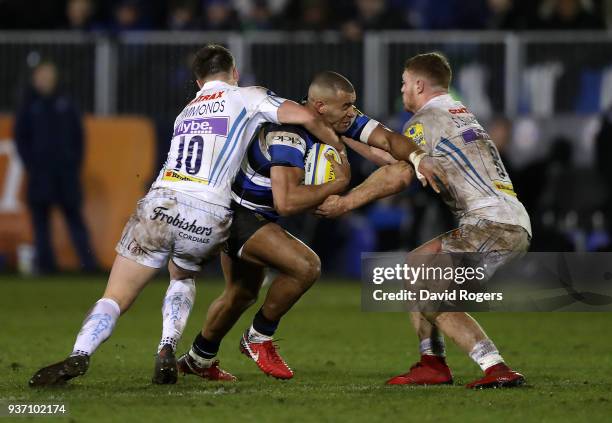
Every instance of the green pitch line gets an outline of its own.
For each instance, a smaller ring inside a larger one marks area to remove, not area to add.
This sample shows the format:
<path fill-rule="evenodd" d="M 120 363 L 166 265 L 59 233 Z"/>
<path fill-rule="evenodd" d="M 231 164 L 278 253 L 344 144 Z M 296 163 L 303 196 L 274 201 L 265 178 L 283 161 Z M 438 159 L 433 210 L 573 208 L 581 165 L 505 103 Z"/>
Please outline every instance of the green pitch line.
<path fill-rule="evenodd" d="M 105 281 L 101 278 L 60 277 L 30 280 L 4 276 L 0 279 L 0 401 L 23 401 L 39 403 L 67 403 L 70 415 L 61 421 L 157 421 L 161 422 L 218 421 L 302 422 L 341 421 L 482 421 L 607 421 L 612 413 L 612 331 L 612 314 L 576 313 L 490 313 L 477 316 L 510 364 L 526 375 L 529 386 L 521 389 L 474 392 L 461 387 L 480 375 L 480 369 L 453 346 L 449 346 L 449 362 L 454 372 L 456 385 L 441 387 L 387 387 L 382 384 L 389 377 L 405 371 L 417 359 L 416 342 L 406 315 L 396 313 L 380 314 L 360 312 L 359 284 L 326 280 L 319 282 L 281 323 L 278 334 L 281 353 L 296 372 L 292 381 L 279 381 L 266 377 L 238 351 L 238 340 L 258 307 L 253 306 L 224 341 L 220 351 L 221 365 L 241 379 L 235 384 L 205 383 L 194 377 L 180 377 L 177 386 L 151 386 L 153 359 L 161 329 L 161 300 L 166 288 L 165 281 L 156 281 L 149 286 L 130 311 L 120 319 L 113 337 L 102 346 L 94 357 L 88 374 L 65 388 L 37 391 L 27 388 L 27 379 L 41 366 L 60 360 L 71 350 L 75 335 L 88 308 L 101 295 Z M 222 289 L 222 282 L 199 280 L 196 304 L 178 352 L 185 352 L 199 328 L 208 305 Z"/>

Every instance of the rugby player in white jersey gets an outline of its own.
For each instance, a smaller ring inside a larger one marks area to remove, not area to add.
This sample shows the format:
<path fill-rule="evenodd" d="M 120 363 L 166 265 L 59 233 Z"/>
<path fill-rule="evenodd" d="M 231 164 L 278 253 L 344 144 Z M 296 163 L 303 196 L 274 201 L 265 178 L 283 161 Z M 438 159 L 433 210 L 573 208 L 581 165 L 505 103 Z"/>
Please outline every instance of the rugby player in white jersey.
<path fill-rule="evenodd" d="M 448 94 L 452 73 L 448 61 L 440 54 L 428 53 L 415 56 L 407 61 L 402 77 L 402 96 L 405 109 L 415 114 L 406 125 L 405 135 L 417 145 L 436 158 L 448 175 L 449 187 L 442 197 L 459 220 L 459 227 L 428 242 L 416 249 L 410 254 L 463 253 L 479 253 L 482 264 L 488 267 L 488 277 L 497 268 L 516 255 L 527 251 L 531 237 L 531 227 L 527 212 L 514 193 L 513 187 L 495 146 L 486 132 L 467 108 Z M 524 383 L 524 377 L 507 366 L 496 347 L 476 321 L 465 312 L 413 312 L 410 318 L 419 338 L 421 359 L 406 373 L 390 379 L 387 384 L 431 385 L 452 383 L 451 372 L 445 360 L 444 334 L 448 336 L 481 367 L 485 376 L 467 385 L 468 388 L 513 387 Z M 317 211 L 322 216 L 335 217 L 377 198 L 378 187 L 366 182 L 344 196 L 331 196 Z M 397 159 L 406 159 L 409 153 L 404 143 L 393 142 L 388 145 L 369 143 L 387 151 Z"/>
<path fill-rule="evenodd" d="M 278 215 L 292 215 L 316 207 L 327 197 L 326 192 L 343 190 L 347 183 L 342 164 L 334 164 L 337 175 L 336 181 L 318 186 L 304 186 L 304 156 L 316 140 L 308 131 L 294 125 L 269 125 L 264 126 L 245 154 L 241 169 L 233 185 L 233 206 L 235 215 L 226 252 L 222 257 L 226 286 L 225 291 L 210 307 L 203 330 L 197 335 L 189 352 L 179 359 L 178 367 L 181 372 L 209 379 L 208 365 L 213 362 L 223 338 L 246 309 L 255 302 L 263 280 L 265 267 L 270 267 L 278 271 L 266 295 L 265 301 L 241 339 L 240 346 L 242 352 L 254 361 L 264 373 L 282 379 L 293 378 L 293 372 L 278 353 L 273 337 L 281 319 L 318 278 L 320 273 L 320 260 L 314 252 L 276 223 Z M 338 133 L 368 142 L 390 143 L 389 138 L 398 138 L 421 157 L 416 165 L 435 186 L 435 176 L 444 181 L 443 170 L 405 137 L 387 129 L 355 108 L 356 94 L 353 85 L 343 76 L 331 71 L 316 74 L 309 87 L 307 107 L 323 117 Z M 385 152 L 381 162 L 396 162 L 384 167 L 370 177 L 381 188 L 380 197 L 409 184 L 414 174 L 410 164 L 395 161 Z M 156 374 L 173 372 L 172 368 L 158 368 Z M 156 377 L 166 383 L 174 383 L 171 378 Z"/>
<path fill-rule="evenodd" d="M 190 294 L 194 289 L 194 279 L 204 263 L 216 255 L 228 237 L 232 216 L 230 208 L 231 184 L 250 140 L 261 124 L 266 122 L 299 124 L 307 128 L 321 140 L 341 149 L 338 137 L 330 126 L 306 108 L 296 103 L 277 97 L 263 87 L 237 87 L 238 75 L 233 56 L 226 48 L 216 45 L 207 45 L 196 53 L 193 68 L 199 89 L 195 97 L 176 118 L 170 150 L 165 165 L 148 194 L 138 202 L 136 210 L 126 225 L 116 249 L 117 253 L 103 297 L 95 303 L 86 316 L 69 357 L 62 361 L 39 370 L 29 381 L 31 387 L 58 385 L 87 372 L 91 355 L 111 334 L 120 315 L 127 310 L 144 287 L 167 261 L 172 281 L 169 290 L 178 293 L 179 303 L 164 303 L 164 309 L 168 308 L 169 320 L 177 319 L 177 314 L 188 312 L 193 300 Z M 233 379 L 215 364 L 213 368 L 217 379 Z"/>

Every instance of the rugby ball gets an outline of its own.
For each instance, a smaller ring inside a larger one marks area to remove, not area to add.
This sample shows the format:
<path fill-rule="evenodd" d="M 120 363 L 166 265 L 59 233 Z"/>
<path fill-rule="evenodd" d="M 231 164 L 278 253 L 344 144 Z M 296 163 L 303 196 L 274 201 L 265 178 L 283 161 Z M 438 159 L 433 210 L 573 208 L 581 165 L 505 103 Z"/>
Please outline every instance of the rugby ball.
<path fill-rule="evenodd" d="M 330 160 L 326 157 L 330 152 L 336 161 L 341 162 L 340 157 L 336 149 L 326 144 L 318 143 L 314 143 L 308 152 L 305 161 L 305 174 L 304 185 L 318 185 L 335 180 L 335 175 Z"/>

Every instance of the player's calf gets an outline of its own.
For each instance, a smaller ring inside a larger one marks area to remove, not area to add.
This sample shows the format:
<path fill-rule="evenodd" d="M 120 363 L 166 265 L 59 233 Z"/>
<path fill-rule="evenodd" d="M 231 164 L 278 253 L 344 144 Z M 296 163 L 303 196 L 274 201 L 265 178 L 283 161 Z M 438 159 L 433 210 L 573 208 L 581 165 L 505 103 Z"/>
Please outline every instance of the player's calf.
<path fill-rule="evenodd" d="M 62 384 L 75 377 L 82 375 L 86 372 L 89 365 L 89 358 L 102 343 L 111 335 L 121 311 L 117 302 L 109 298 L 102 298 L 96 302 L 87 315 L 77 336 L 71 356 L 60 362 L 43 368 L 36 372 L 29 382 L 31 387 L 51 386 Z"/>
<path fill-rule="evenodd" d="M 320 277 L 320 261 L 317 255 L 313 253 L 302 256 L 297 262 L 292 271 L 279 274 L 272 283 L 265 301 L 262 307 L 254 317 L 251 327 L 247 329 L 240 342 L 240 351 L 255 362 L 264 373 L 279 379 L 290 379 L 294 376 L 292 371 L 278 352 L 278 347 L 274 341 L 273 336 L 278 327 L 281 318 L 314 283 Z"/>
<path fill-rule="evenodd" d="M 281 271 L 272 282 L 269 289 L 262 307 L 267 319 L 274 322 L 278 322 L 292 307 L 312 286 L 320 277 L 321 267 L 320 259 L 315 253 L 308 249 L 308 254 L 302 254 L 298 259 L 294 260 L 291 268 Z"/>
<path fill-rule="evenodd" d="M 466 313 L 441 313 L 433 315 L 424 314 L 434 324 L 447 335 L 451 337 L 460 348 L 467 352 L 470 357 L 484 372 L 484 377 L 466 385 L 470 388 L 482 388 L 513 387 L 522 385 L 525 381 L 524 376 L 509 368 L 493 342 L 487 336 L 478 323 Z"/>
<path fill-rule="evenodd" d="M 176 384 L 178 369 L 175 355 L 176 347 L 182 335 L 190 314 L 195 298 L 195 281 L 191 276 L 183 279 L 172 279 L 167 290 L 162 306 L 162 320 L 163 324 L 162 335 L 155 358 L 155 364 L 152 382 L 156 384 Z"/>

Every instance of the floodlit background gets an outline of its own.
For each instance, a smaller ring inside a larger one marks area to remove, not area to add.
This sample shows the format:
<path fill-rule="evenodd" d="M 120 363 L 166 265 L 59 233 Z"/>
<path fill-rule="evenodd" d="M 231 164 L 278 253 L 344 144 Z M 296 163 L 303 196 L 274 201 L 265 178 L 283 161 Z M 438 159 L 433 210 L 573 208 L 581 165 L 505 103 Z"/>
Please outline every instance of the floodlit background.
<path fill-rule="evenodd" d="M 264 85 L 284 97 L 301 100 L 314 72 L 332 69 L 348 77 L 356 85 L 359 109 L 398 131 L 410 116 L 401 110 L 400 79 L 404 61 L 414 54 L 435 50 L 446 54 L 454 70 L 452 90 L 479 118 L 498 146 L 519 197 L 531 215 L 534 235 L 532 251 L 609 251 L 611 214 L 612 148 L 612 35 L 605 31 L 611 23 L 612 2 L 600 0 L 515 1 L 509 0 L 333 0 L 269 0 L 101 1 L 87 0 L 45 1 L 2 0 L 0 8 L 0 272 L 36 272 L 38 263 L 26 191 L 27 166 L 23 166 L 14 143 L 14 115 L 29 101 L 32 69 L 48 59 L 57 65 L 60 90 L 84 117 L 83 212 L 96 264 L 106 269 L 112 263 L 114 245 L 138 198 L 144 194 L 165 160 L 174 118 L 197 90 L 189 68 L 192 53 L 205 43 L 214 42 L 228 46 L 236 57 L 243 85 Z M 456 225 L 438 197 L 414 184 L 407 191 L 330 222 L 311 217 L 288 220 L 288 227 L 321 254 L 325 274 L 358 277 L 360 251 L 408 250 Z M 74 247 L 63 215 L 54 210 L 51 235 L 58 270 L 96 268 Z M 365 178 L 374 167 L 353 155 L 353 186 Z M 52 266 L 39 269 L 43 273 L 55 270 Z"/>

